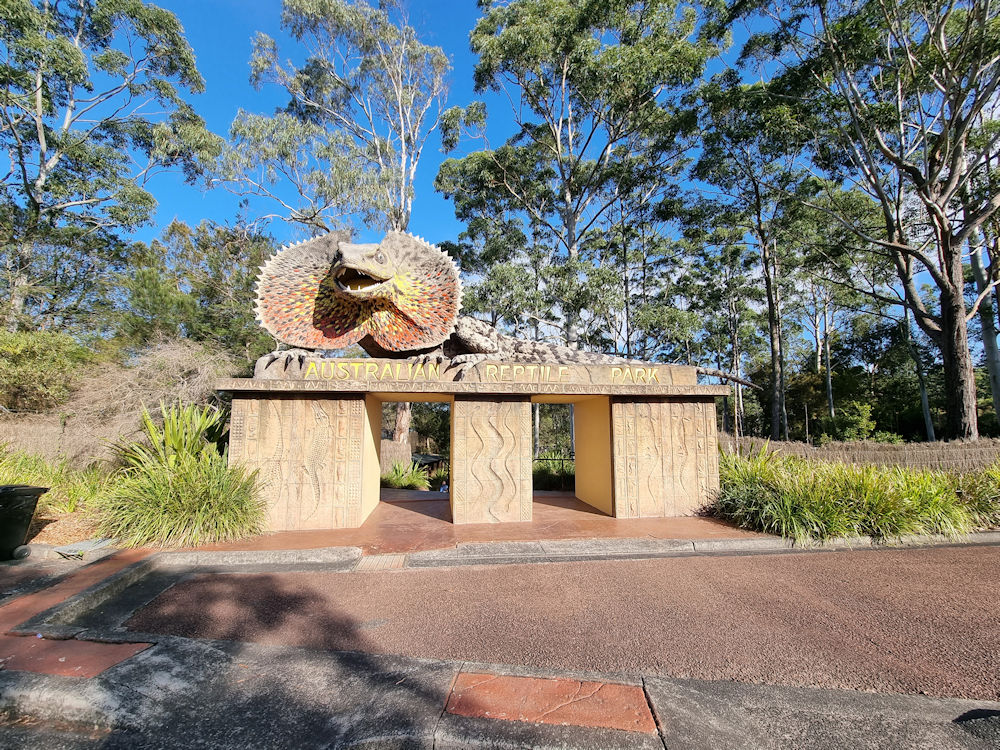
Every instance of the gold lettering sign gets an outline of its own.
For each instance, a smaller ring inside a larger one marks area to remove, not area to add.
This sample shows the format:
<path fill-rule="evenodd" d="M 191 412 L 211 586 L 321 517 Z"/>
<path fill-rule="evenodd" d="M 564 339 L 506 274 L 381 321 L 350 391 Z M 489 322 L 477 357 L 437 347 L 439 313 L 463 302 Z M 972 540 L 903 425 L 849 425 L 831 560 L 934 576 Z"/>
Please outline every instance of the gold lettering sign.
<path fill-rule="evenodd" d="M 613 366 L 611 369 L 611 382 L 615 384 L 645 384 L 660 383 L 658 369 L 654 367 Z"/>
<path fill-rule="evenodd" d="M 408 380 L 421 381 L 440 380 L 441 374 L 440 364 L 415 364 L 411 362 L 385 363 L 380 370 L 378 362 L 348 362 L 323 360 L 321 361 L 309 361 L 303 375 L 303 380 L 347 380 L 354 379 L 369 382 Z"/>

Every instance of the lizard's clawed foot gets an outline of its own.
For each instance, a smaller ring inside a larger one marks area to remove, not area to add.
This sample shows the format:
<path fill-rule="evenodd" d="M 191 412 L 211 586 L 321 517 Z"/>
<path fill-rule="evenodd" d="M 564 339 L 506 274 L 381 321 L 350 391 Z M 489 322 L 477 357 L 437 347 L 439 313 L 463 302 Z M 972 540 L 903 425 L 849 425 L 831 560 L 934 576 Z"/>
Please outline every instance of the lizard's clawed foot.
<path fill-rule="evenodd" d="M 426 367 L 427 365 L 434 364 L 441 365 L 445 360 L 445 356 L 439 351 L 418 355 L 412 358 L 415 363 Z"/>
<path fill-rule="evenodd" d="M 293 361 L 297 361 L 299 367 L 302 367 L 306 358 L 310 356 L 313 356 L 314 352 L 302 349 L 291 349 L 287 350 L 277 350 L 266 355 L 268 359 L 265 367 L 269 367 L 276 362 L 279 362 L 285 371 L 291 366 Z"/>
<path fill-rule="evenodd" d="M 469 371 L 478 364 L 490 358 L 488 354 L 463 354 L 452 358 L 450 368 L 457 368 L 456 380 L 462 380 Z"/>

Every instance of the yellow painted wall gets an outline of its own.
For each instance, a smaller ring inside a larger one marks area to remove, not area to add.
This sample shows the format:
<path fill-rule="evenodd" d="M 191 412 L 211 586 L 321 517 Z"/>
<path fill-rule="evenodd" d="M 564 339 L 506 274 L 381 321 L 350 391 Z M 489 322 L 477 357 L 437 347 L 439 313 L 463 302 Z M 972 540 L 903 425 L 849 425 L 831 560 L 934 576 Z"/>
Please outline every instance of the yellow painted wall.
<path fill-rule="evenodd" d="M 611 419 L 611 406 L 609 397 L 595 397 L 574 402 L 575 466 L 575 493 L 577 498 L 609 515 L 613 515 L 614 507 L 612 464 Z"/>
<path fill-rule="evenodd" d="M 361 518 L 363 523 L 378 505 L 380 498 L 380 474 L 379 451 L 381 440 L 382 409 L 380 400 L 368 395 L 365 399 L 364 428 L 362 432 L 362 480 L 361 484 L 362 498 Z"/>

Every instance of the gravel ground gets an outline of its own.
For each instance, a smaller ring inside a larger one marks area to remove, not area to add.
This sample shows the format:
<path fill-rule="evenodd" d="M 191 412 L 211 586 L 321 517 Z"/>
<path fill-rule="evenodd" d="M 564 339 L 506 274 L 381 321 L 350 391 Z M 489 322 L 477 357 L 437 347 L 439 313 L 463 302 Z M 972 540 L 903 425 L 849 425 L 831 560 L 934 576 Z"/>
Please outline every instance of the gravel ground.
<path fill-rule="evenodd" d="M 950 548 L 866 551 L 397 570 L 344 574 L 306 573 L 199 575 L 174 586 L 127 622 L 133 630 L 184 636 L 551 668 L 654 674 L 678 677 L 999 700 L 1000 692 L 1000 547 Z"/>

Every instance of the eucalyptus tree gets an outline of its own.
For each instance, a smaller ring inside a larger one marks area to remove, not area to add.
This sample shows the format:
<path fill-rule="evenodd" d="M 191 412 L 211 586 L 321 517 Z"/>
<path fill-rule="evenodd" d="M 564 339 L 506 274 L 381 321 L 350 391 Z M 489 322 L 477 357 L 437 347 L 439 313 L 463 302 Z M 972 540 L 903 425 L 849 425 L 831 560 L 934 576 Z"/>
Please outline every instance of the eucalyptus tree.
<path fill-rule="evenodd" d="M 580 283 L 584 249 L 591 234 L 598 232 L 609 209 L 619 197 L 614 185 L 622 173 L 621 165 L 640 155 L 663 174 L 675 175 L 682 169 L 691 112 L 679 103 L 679 94 L 697 78 L 717 46 L 696 36 L 698 17 L 693 7 L 673 0 L 645 0 L 627 5 L 607 0 L 580 4 L 571 0 L 521 0 L 484 2 L 484 14 L 471 33 L 471 48 L 479 57 L 474 76 L 477 92 L 494 91 L 509 100 L 515 131 L 500 148 L 486 148 L 466 159 L 491 159 L 490 188 L 504 194 L 529 222 L 543 227 L 555 241 L 559 260 L 567 266 L 566 280 Z M 454 131 L 460 124 L 473 132 L 486 121 L 480 104 L 473 113 L 450 110 L 445 123 L 451 128 L 445 143 L 455 145 Z M 581 341 L 580 308 L 569 298 L 562 310 L 565 342 L 574 348 Z M 570 297 L 586 298 L 568 285 Z"/>
<path fill-rule="evenodd" d="M 703 85 L 700 92 L 702 152 L 691 173 L 694 177 L 706 183 L 716 196 L 712 212 L 715 225 L 741 236 L 756 250 L 765 293 L 770 361 L 769 377 L 770 435 L 773 440 L 788 432 L 787 411 L 784 403 L 786 386 L 783 320 L 782 279 L 787 279 L 796 261 L 791 252 L 794 237 L 787 216 L 794 204 L 792 197 L 805 175 L 799 163 L 799 149 L 793 138 L 798 131 L 792 110 L 771 99 L 760 84 L 746 85 L 739 82 L 734 71 L 728 71 Z M 704 218 L 704 211 L 695 215 Z"/>
<path fill-rule="evenodd" d="M 395 230 L 407 230 L 412 209 L 416 171 L 429 135 L 436 130 L 446 95 L 450 62 L 442 49 L 421 43 L 398 3 L 384 2 L 374 7 L 360 0 L 284 0 L 281 24 L 305 55 L 299 64 L 280 60 L 276 40 L 258 32 L 251 61 L 251 81 L 255 86 L 278 85 L 289 95 L 286 106 L 272 117 L 239 113 L 231 128 L 232 143 L 220 163 L 220 177 L 244 193 L 266 196 L 279 204 L 279 216 L 320 233 L 357 215 L 367 222 Z"/>
<path fill-rule="evenodd" d="M 415 175 L 428 138 L 437 128 L 447 92 L 447 78 L 452 66 L 441 48 L 421 43 L 398 2 L 380 2 L 376 8 L 361 0 L 283 0 L 282 25 L 306 55 L 300 64 L 279 60 L 277 42 L 261 32 L 256 36 L 251 64 L 251 81 L 258 87 L 269 83 L 283 88 L 290 99 L 282 111 L 271 117 L 238 115 L 231 129 L 232 145 L 220 163 L 220 177 L 244 193 L 265 196 L 279 203 L 281 217 L 304 226 L 315 235 L 359 217 L 368 224 L 404 232 L 408 228 L 413 204 Z M 410 421 L 409 403 L 398 405 L 393 440 L 405 441 Z"/>
<path fill-rule="evenodd" d="M 0 13 L 0 145 L 7 158 L 0 181 L 2 262 L 1 288 L 8 299 L 0 314 L 9 331 L 28 324 L 31 301 L 46 297 L 51 302 L 59 293 L 80 294 L 91 278 L 106 279 L 104 266 L 119 267 L 124 247 L 118 236 L 150 220 L 156 201 L 147 188 L 150 179 L 165 169 L 179 168 L 189 182 L 198 178 L 204 163 L 218 152 L 220 142 L 183 98 L 183 92 L 201 92 L 205 86 L 179 22 L 171 12 L 137 0 L 122 2 L 115 0 L 5 0 Z M 79 267 L 87 267 L 92 253 L 103 261 L 92 265 L 93 277 L 71 274 L 73 253 L 78 253 Z M 53 265 L 53 250 L 60 258 Z"/>
<path fill-rule="evenodd" d="M 987 0 L 907 0 L 889 3 L 878 0 L 794 1 L 778 5 L 759 1 L 733 5 L 739 13 L 758 12 L 773 21 L 773 28 L 750 36 L 743 58 L 783 63 L 784 69 L 770 82 L 769 91 L 798 108 L 801 124 L 813 132 L 813 163 L 826 175 L 864 190 L 880 211 L 879 226 L 859 222 L 832 209 L 830 216 L 867 242 L 881 246 L 892 258 L 901 291 L 917 325 L 938 347 L 944 368 L 947 437 L 977 438 L 976 389 L 966 324 L 998 281 L 996 263 L 986 270 L 986 284 L 968 301 L 965 295 L 965 259 L 975 235 L 1000 209 L 1000 188 L 974 193 L 968 190 L 996 157 L 1000 134 L 993 115 L 1000 81 L 1000 40 L 997 7 Z M 928 304 L 919 288 L 925 277 L 934 287 L 934 304 Z M 973 201 L 963 206 L 963 196 Z"/>
<path fill-rule="evenodd" d="M 249 365 L 274 346 L 272 338 L 257 325 L 253 315 L 254 286 L 259 267 L 275 249 L 274 240 L 257 229 L 255 225 L 240 221 L 225 225 L 206 220 L 193 227 L 181 221 L 172 222 L 148 245 L 139 245 L 131 255 L 128 266 L 118 279 L 119 300 L 115 316 L 115 335 L 130 345 L 143 345 L 160 337 L 186 338 L 211 344 Z"/>
<path fill-rule="evenodd" d="M 744 231 L 723 226 L 708 227 L 708 220 L 696 222 L 685 231 L 686 255 L 691 261 L 680 284 L 693 307 L 699 311 L 701 323 L 708 346 L 715 360 L 706 364 L 721 371 L 727 371 L 743 379 L 745 363 L 750 353 L 763 347 L 761 333 L 762 315 L 760 311 L 764 296 L 757 271 L 757 253 L 751 244 L 746 242 Z M 734 395 L 732 409 L 728 397 L 723 400 L 723 424 L 738 436 L 745 433 L 744 385 L 736 379 L 733 383 Z"/>

